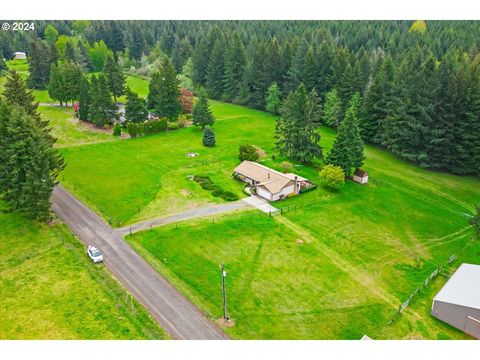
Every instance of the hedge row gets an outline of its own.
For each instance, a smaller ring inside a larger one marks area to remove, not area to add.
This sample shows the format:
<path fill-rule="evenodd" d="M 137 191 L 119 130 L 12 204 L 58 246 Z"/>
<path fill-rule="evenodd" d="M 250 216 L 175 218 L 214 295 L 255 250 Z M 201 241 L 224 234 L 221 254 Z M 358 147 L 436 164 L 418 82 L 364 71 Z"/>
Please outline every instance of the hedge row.
<path fill-rule="evenodd" d="M 168 127 L 168 122 L 166 118 L 164 118 L 157 120 L 152 120 L 138 123 L 132 122 L 127 123 L 127 130 L 132 138 L 155 134 L 167 131 Z"/>
<path fill-rule="evenodd" d="M 229 191 L 225 191 L 220 187 L 219 186 L 214 184 L 211 179 L 207 176 L 194 175 L 194 181 L 198 183 L 204 190 L 207 190 L 211 192 L 213 196 L 217 197 L 221 197 L 223 199 L 227 201 L 235 201 L 239 199 L 239 198 L 236 194 Z"/>

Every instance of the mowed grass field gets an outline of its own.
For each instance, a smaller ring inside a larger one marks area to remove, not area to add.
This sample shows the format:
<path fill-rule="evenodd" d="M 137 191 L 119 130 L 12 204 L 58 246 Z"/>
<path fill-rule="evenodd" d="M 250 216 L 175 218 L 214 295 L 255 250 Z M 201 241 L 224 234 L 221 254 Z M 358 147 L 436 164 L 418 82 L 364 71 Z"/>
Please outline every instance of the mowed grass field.
<path fill-rule="evenodd" d="M 189 209 L 221 201 L 192 181 L 188 180 L 188 175 L 209 175 L 214 183 L 243 197 L 242 183 L 231 180 L 232 171 L 238 163 L 238 145 L 245 143 L 255 143 L 270 152 L 273 145 L 271 137 L 274 127 L 274 118 L 262 112 L 247 109 L 237 106 L 218 103 L 211 103 L 217 120 L 214 126 L 217 142 L 214 148 L 203 147 L 201 129 L 194 127 L 185 128 L 153 136 L 116 142 L 62 149 L 67 165 L 61 179 L 62 183 L 86 201 L 115 226 L 123 225 L 152 217 L 176 213 Z M 186 152 L 196 152 L 200 156 L 193 158 L 187 157 Z"/>
<path fill-rule="evenodd" d="M 0 339 L 163 339 L 167 336 L 137 301 L 112 278 L 103 265 L 95 265 L 87 258 L 84 248 L 65 226 L 60 224 L 52 225 L 38 224 L 28 220 L 17 214 L 7 212 L 4 204 L 0 202 L 0 222 L 2 230 L 0 234 Z"/>

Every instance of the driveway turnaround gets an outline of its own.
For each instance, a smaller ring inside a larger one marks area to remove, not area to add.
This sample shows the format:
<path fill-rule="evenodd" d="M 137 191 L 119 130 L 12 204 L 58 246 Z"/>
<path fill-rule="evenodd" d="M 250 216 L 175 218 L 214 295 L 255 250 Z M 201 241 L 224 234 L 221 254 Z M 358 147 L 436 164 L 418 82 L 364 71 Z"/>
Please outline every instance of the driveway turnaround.
<path fill-rule="evenodd" d="M 101 218 L 60 185 L 54 189 L 51 199 L 52 208 L 62 220 L 83 243 L 98 247 L 103 253 L 105 265 L 113 274 L 150 313 L 160 325 L 173 339 L 210 339 L 215 340 L 228 339 L 227 335 L 172 286 L 124 241 L 121 235 L 116 232 Z"/>
<path fill-rule="evenodd" d="M 239 200 L 234 202 L 209 206 L 201 208 L 189 210 L 175 215 L 152 219 L 140 222 L 126 227 L 114 229 L 115 232 L 123 236 L 159 226 L 200 217 L 204 217 L 238 210 L 251 206 L 246 202 L 242 200 Z"/>

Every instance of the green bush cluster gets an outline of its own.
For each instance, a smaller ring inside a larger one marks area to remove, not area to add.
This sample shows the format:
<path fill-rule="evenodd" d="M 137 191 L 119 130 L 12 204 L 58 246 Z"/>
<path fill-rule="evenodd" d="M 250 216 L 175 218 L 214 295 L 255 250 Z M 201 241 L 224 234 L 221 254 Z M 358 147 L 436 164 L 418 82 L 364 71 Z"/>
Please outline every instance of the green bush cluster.
<path fill-rule="evenodd" d="M 220 186 L 214 184 L 211 179 L 207 176 L 195 175 L 194 177 L 194 181 L 198 183 L 204 190 L 207 190 L 211 192 L 213 196 L 217 197 L 221 197 L 223 199 L 227 201 L 235 201 L 239 199 L 239 198 L 236 194 L 229 191 L 227 191 L 223 190 Z"/>
<path fill-rule="evenodd" d="M 137 123 L 133 122 L 129 122 L 127 126 L 127 130 L 132 138 L 144 136 L 151 135 L 167 131 L 168 127 L 168 122 L 166 118 L 163 118 L 158 120 L 154 120 Z"/>
<path fill-rule="evenodd" d="M 116 123 L 113 128 L 113 136 L 120 136 L 121 134 L 121 126 L 117 123 Z"/>

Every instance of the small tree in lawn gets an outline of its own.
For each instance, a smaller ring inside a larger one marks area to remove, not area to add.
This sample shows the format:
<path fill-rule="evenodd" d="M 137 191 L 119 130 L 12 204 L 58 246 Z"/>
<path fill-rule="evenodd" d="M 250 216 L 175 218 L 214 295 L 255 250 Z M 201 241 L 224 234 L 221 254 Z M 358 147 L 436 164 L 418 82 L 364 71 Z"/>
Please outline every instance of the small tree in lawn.
<path fill-rule="evenodd" d="M 341 167 L 333 165 L 327 165 L 322 168 L 319 174 L 322 184 L 327 187 L 333 189 L 337 189 L 343 186 L 345 182 L 345 176 L 344 172 Z"/>
<path fill-rule="evenodd" d="M 341 100 L 338 94 L 336 89 L 333 89 L 327 93 L 325 97 L 325 102 L 324 104 L 322 120 L 327 126 L 334 127 L 338 127 L 340 123 L 341 109 Z"/>
<path fill-rule="evenodd" d="M 215 146 L 215 141 L 216 143 L 215 136 L 213 129 L 209 126 L 206 126 L 203 131 L 203 145 L 208 147 L 212 147 Z"/>
<path fill-rule="evenodd" d="M 205 128 L 206 126 L 210 126 L 214 124 L 215 119 L 209 107 L 208 101 L 206 93 L 203 90 L 198 101 L 194 106 L 193 111 L 193 124 Z"/>
<path fill-rule="evenodd" d="M 475 235 L 474 233 L 474 235 L 476 239 L 479 239 L 480 237 L 480 204 L 477 204 L 476 207 L 476 215 L 475 215 L 471 218 L 470 218 L 469 222 L 474 228 Z"/>
<path fill-rule="evenodd" d="M 182 112 L 185 114 L 190 114 L 192 113 L 193 105 L 194 100 L 192 92 L 191 93 L 188 89 L 182 88 L 180 90 L 180 101 L 182 108 Z"/>
<path fill-rule="evenodd" d="M 80 86 L 79 104 L 79 108 L 78 115 L 80 120 L 88 121 L 89 116 L 90 96 L 90 83 L 85 75 L 84 77 L 83 75 L 82 80 Z"/>
<path fill-rule="evenodd" d="M 145 121 L 148 117 L 148 112 L 146 108 L 145 99 L 141 98 L 135 93 L 128 88 L 127 87 L 126 95 L 127 101 L 125 107 L 125 117 L 127 121 L 132 122 L 141 122 Z"/>
<path fill-rule="evenodd" d="M 240 161 L 246 161 L 244 160 L 251 161 L 257 161 L 259 157 L 259 155 L 255 146 L 247 144 L 245 144 L 239 146 L 239 157 Z"/>
<path fill-rule="evenodd" d="M 109 54 L 106 60 L 105 65 L 103 70 L 105 75 L 108 87 L 114 98 L 114 102 L 117 103 L 117 98 L 125 93 L 125 76 L 122 70 L 118 64 L 114 59 L 113 55 Z"/>
<path fill-rule="evenodd" d="M 281 93 L 279 88 L 276 82 L 273 82 L 268 89 L 266 99 L 266 110 L 271 113 L 277 115 L 279 114 L 281 105 Z"/>
<path fill-rule="evenodd" d="M 89 113 L 90 121 L 98 127 L 102 127 L 115 121 L 117 117 L 116 107 L 111 97 L 104 74 L 100 74 L 98 77 L 92 76 L 91 93 L 91 100 L 89 108 Z"/>
<path fill-rule="evenodd" d="M 279 164 L 279 165 L 283 173 L 287 173 L 292 171 L 293 167 L 293 164 L 287 161 L 284 161 Z"/>

